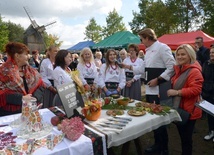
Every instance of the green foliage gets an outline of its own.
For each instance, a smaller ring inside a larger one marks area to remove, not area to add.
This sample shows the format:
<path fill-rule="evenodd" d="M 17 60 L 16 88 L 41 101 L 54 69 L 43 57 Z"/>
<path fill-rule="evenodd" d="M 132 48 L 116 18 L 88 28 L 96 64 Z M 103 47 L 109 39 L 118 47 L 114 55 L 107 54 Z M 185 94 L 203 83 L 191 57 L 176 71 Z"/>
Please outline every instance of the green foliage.
<path fill-rule="evenodd" d="M 144 28 L 148 27 L 154 29 L 157 35 L 160 36 L 166 33 L 169 33 L 171 30 L 175 25 L 176 24 L 172 24 L 173 19 L 172 17 L 174 16 L 170 16 L 168 15 L 172 13 L 170 11 L 166 6 L 161 0 L 153 1 L 145 0 L 141 0 L 139 3 L 140 13 L 134 12 L 133 13 L 134 17 L 133 20 L 129 24 L 134 34 L 136 34 L 141 30 Z"/>
<path fill-rule="evenodd" d="M 104 37 L 106 37 L 110 36 L 116 32 L 121 31 L 127 30 L 126 29 L 125 25 L 122 21 L 123 17 L 118 15 L 118 14 L 115 9 L 111 12 L 110 11 L 106 19 L 106 25 L 107 23 L 106 27 L 103 27 L 103 33 Z"/>
<path fill-rule="evenodd" d="M 59 41 L 59 37 L 58 36 L 53 34 L 54 35 L 50 34 L 47 34 L 46 31 L 43 35 L 44 41 L 46 45 L 46 49 L 47 48 L 51 45 L 55 45 L 59 47 L 62 45 L 63 41 Z"/>
<path fill-rule="evenodd" d="M 97 24 L 94 18 L 91 18 L 88 25 L 86 26 L 85 33 L 84 33 L 86 37 L 84 38 L 90 40 L 91 40 L 95 42 L 97 42 L 101 41 L 102 38 L 101 33 L 102 35 L 102 30 L 101 26 Z"/>
<path fill-rule="evenodd" d="M 6 44 L 7 44 L 9 40 L 8 41 L 8 36 L 9 32 L 7 26 L 2 20 L 1 15 L 0 17 L 0 52 L 5 50 L 4 49 L 4 48 Z"/>
<path fill-rule="evenodd" d="M 194 30 L 198 28 L 200 21 L 198 21 L 198 17 L 200 16 L 200 12 L 198 9 L 198 5 L 200 2 L 200 0 L 167 0 L 166 3 L 167 8 L 169 8 L 170 9 L 172 14 L 173 14 L 175 18 L 174 17 L 176 24 L 176 29 L 172 30 L 174 31 L 181 32 L 186 32 Z"/>
<path fill-rule="evenodd" d="M 147 27 L 154 29 L 158 37 L 159 36 L 160 36 L 167 33 L 186 32 L 190 31 L 199 27 L 200 27 L 201 22 L 197 18 L 201 15 L 197 5 L 200 3 L 200 0 L 164 0 L 166 1 L 160 0 L 141 0 L 138 5 L 140 10 L 139 14 L 138 12 L 133 12 L 133 16 L 134 16 L 133 20 L 129 24 L 133 33 L 137 34 L 139 31 Z"/>
<path fill-rule="evenodd" d="M 210 35 L 214 36 L 214 8 L 213 10 L 214 6 L 214 3 L 212 1 L 208 0 L 201 0 L 199 7 L 200 11 L 202 14 L 201 18 L 201 22 L 204 23 L 201 27 L 204 32 L 209 34 Z"/>
<path fill-rule="evenodd" d="M 23 27 L 19 24 L 18 25 L 9 21 L 9 22 L 6 23 L 7 26 L 9 31 L 9 36 L 8 34 L 9 41 L 14 42 L 19 42 L 23 43 L 24 34 L 24 30 L 25 31 Z"/>

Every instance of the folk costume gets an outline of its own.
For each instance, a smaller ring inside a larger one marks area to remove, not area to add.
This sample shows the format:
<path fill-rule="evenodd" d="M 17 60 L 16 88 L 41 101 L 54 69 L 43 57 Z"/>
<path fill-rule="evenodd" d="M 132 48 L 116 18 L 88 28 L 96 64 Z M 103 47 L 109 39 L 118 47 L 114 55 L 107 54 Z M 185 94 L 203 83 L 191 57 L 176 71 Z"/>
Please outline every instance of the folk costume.
<path fill-rule="evenodd" d="M 41 63 L 40 68 L 40 73 L 42 77 L 42 81 L 43 80 L 47 87 L 45 90 L 44 102 L 43 104 L 44 108 L 47 108 L 52 106 L 53 99 L 55 95 L 55 94 L 48 89 L 48 87 L 53 86 L 54 86 L 54 83 L 52 73 L 54 68 L 52 63 L 49 58 L 44 59 Z"/>
<path fill-rule="evenodd" d="M 125 69 L 126 81 L 130 81 L 131 80 L 132 82 L 131 87 L 127 87 L 127 85 L 124 90 L 124 96 L 126 97 L 130 97 L 131 99 L 140 100 L 141 100 L 141 82 L 140 77 L 141 79 L 141 74 L 134 74 L 133 71 L 129 70 L 130 69 Z M 133 66 L 140 66 L 144 63 L 142 59 L 138 58 L 134 59 L 136 60 L 131 60 L 131 58 L 129 57 L 124 60 L 124 62 L 125 64 Z"/>
<path fill-rule="evenodd" d="M 33 97 L 37 98 L 37 101 L 41 103 L 43 102 L 43 94 L 44 86 L 45 86 L 40 75 L 37 70 L 36 70 L 30 66 L 27 65 L 22 67 L 24 68 L 20 71 L 15 61 L 9 57 L 8 56 L 8 60 L 0 67 L 0 110 L 1 116 L 21 112 L 22 98 L 23 96 L 28 94 L 32 94 Z M 24 76 L 20 78 L 19 72 L 23 72 Z"/>
<path fill-rule="evenodd" d="M 65 83 L 72 82 L 74 81 L 72 80 L 70 74 L 69 76 L 69 72 L 71 72 L 71 70 L 68 66 L 65 71 L 64 69 L 63 69 L 59 66 L 58 66 L 53 70 L 53 74 L 54 86 L 56 87 Z"/>
<path fill-rule="evenodd" d="M 107 64 L 103 64 L 100 69 L 99 78 L 99 84 L 98 84 L 102 89 L 105 85 L 106 87 L 109 91 L 113 91 L 117 89 L 118 87 L 122 90 L 125 86 L 126 82 L 125 72 L 123 68 L 122 70 L 119 66 L 115 65 L 109 65 L 108 69 L 106 65 Z"/>
<path fill-rule="evenodd" d="M 77 70 L 78 70 L 80 74 L 80 78 L 83 84 L 84 85 L 89 84 L 87 85 L 97 84 L 97 80 L 98 76 L 97 68 L 94 62 L 93 63 L 89 62 L 91 63 L 81 64 L 80 62 L 77 66 Z"/>

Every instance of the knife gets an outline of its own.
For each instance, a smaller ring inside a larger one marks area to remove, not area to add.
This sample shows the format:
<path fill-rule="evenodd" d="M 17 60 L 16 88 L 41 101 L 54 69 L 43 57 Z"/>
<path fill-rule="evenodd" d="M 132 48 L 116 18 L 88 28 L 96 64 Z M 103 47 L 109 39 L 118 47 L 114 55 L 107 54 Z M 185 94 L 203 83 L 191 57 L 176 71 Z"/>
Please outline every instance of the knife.
<path fill-rule="evenodd" d="M 113 128 L 122 130 L 124 128 L 120 127 L 119 127 L 111 125 L 102 124 L 98 123 L 100 124 L 96 124 L 103 127 Z"/>
<path fill-rule="evenodd" d="M 128 124 L 129 122 L 124 120 L 120 120 L 112 118 L 109 118 L 106 120 L 117 123 Z"/>
<path fill-rule="evenodd" d="M 10 126 L 8 125 L 10 124 L 2 124 L 4 125 L 0 125 L 0 127 Z"/>
<path fill-rule="evenodd" d="M 109 131 L 114 132 L 118 134 L 122 131 L 122 130 L 110 128 L 108 127 L 103 127 L 99 130 L 105 131 Z M 98 127 L 98 126 L 97 125 L 97 127 Z M 100 126 L 99 125 L 99 127 L 100 127 Z"/>
<path fill-rule="evenodd" d="M 113 118 L 122 120 L 131 121 L 132 121 L 132 118 L 128 117 L 123 117 L 113 116 Z"/>
<path fill-rule="evenodd" d="M 105 122 L 102 122 L 108 125 L 110 125 L 118 127 L 118 126 L 121 127 L 125 127 L 127 125 L 125 124 L 114 123 L 116 124 L 113 123 Z"/>

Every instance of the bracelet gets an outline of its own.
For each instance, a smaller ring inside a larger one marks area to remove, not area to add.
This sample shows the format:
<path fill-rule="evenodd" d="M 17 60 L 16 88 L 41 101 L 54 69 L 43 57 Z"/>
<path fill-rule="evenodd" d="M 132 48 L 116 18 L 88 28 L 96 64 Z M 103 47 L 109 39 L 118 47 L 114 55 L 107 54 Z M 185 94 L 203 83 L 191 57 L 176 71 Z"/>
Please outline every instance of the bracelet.
<path fill-rule="evenodd" d="M 177 92 L 176 96 L 179 96 L 179 90 L 177 90 Z"/>

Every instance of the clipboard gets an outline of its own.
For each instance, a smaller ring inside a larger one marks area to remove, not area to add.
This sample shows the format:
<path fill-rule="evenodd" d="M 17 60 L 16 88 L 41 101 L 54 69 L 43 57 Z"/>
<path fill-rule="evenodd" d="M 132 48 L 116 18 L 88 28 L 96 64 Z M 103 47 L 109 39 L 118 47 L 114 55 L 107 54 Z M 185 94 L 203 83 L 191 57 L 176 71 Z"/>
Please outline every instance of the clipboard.
<path fill-rule="evenodd" d="M 159 86 L 160 103 L 161 102 L 171 102 L 172 104 L 172 98 L 167 95 L 167 92 L 170 88 L 171 90 L 171 80 L 170 80 L 168 81 L 167 81 L 163 83 L 162 82 Z"/>
<path fill-rule="evenodd" d="M 160 76 L 166 69 L 167 68 L 145 68 L 145 84 L 146 84 L 151 80 Z"/>
<path fill-rule="evenodd" d="M 145 68 L 145 84 L 146 84 L 151 80 L 160 76 L 166 69 L 167 68 Z M 163 101 L 163 102 L 171 100 L 171 98 L 167 96 L 167 90 L 171 89 L 171 81 L 170 80 L 163 83 L 160 84 L 159 87 L 160 102 Z"/>
<path fill-rule="evenodd" d="M 195 106 L 199 107 L 201 109 L 207 113 L 213 116 L 214 118 L 214 105 L 209 102 L 205 100 L 202 100 L 204 101 L 195 104 Z"/>

